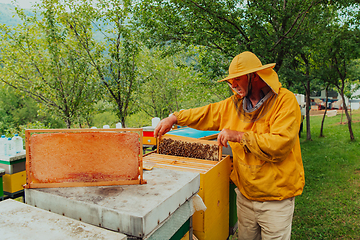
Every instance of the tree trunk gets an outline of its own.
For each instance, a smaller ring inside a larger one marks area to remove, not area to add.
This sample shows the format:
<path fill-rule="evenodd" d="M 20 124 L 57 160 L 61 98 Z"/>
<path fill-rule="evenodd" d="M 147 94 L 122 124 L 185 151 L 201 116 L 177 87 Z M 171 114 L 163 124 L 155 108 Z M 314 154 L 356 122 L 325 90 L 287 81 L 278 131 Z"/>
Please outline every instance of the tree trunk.
<path fill-rule="evenodd" d="M 67 128 L 70 129 L 71 127 L 71 121 L 68 117 L 65 121 Z"/>
<path fill-rule="evenodd" d="M 308 80 L 306 84 L 307 84 L 307 87 L 305 88 L 306 92 L 306 126 L 307 140 L 312 140 L 311 138 L 310 121 L 310 101 L 311 103 L 310 96 L 310 81 Z"/>
<path fill-rule="evenodd" d="M 311 139 L 310 120 L 310 101 L 311 103 L 310 96 L 311 91 L 310 88 L 310 76 L 309 71 L 310 73 L 309 66 L 309 61 L 306 56 L 305 54 L 301 54 L 301 58 L 304 60 L 306 68 L 306 74 L 305 72 L 306 80 L 305 90 L 306 92 L 306 124 L 307 136 L 307 140 L 313 140 Z"/>
<path fill-rule="evenodd" d="M 327 107 L 328 97 L 328 93 L 329 83 L 326 87 L 325 91 L 326 91 L 325 107 L 325 111 L 322 119 L 320 133 L 320 137 L 324 137 L 323 133 L 323 129 L 325 117 L 327 112 Z"/>
<path fill-rule="evenodd" d="M 344 107 L 342 107 L 341 116 L 341 120 L 340 124 L 342 124 L 343 117 L 343 113 Z M 343 103 L 343 105 L 344 105 L 344 104 Z"/>
<path fill-rule="evenodd" d="M 125 128 L 126 128 L 125 119 L 125 117 L 123 117 L 119 120 L 121 120 L 122 127 Z"/>
<path fill-rule="evenodd" d="M 355 139 L 352 128 L 352 121 L 350 116 L 348 112 L 348 109 L 346 104 L 344 95 L 343 91 L 340 92 L 343 102 L 343 107 L 345 111 L 345 115 L 346 115 L 348 121 L 347 123 L 349 131 L 350 136 L 350 140 L 352 141 L 356 140 Z"/>

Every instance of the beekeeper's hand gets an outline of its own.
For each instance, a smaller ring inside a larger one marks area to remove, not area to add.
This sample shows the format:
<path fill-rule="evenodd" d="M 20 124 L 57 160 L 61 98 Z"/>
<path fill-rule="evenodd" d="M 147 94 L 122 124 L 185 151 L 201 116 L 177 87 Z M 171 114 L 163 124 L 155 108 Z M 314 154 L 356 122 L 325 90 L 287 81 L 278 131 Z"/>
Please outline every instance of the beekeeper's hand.
<path fill-rule="evenodd" d="M 171 130 L 173 125 L 177 123 L 177 119 L 175 115 L 171 114 L 170 116 L 161 120 L 156 127 L 154 131 L 154 137 L 160 137 L 165 134 Z"/>
<path fill-rule="evenodd" d="M 227 129 L 223 129 L 218 135 L 217 140 L 217 144 L 218 142 L 219 146 L 223 146 L 227 147 L 227 143 L 228 141 L 235 142 L 240 142 L 242 138 L 244 133 L 242 132 Z"/>

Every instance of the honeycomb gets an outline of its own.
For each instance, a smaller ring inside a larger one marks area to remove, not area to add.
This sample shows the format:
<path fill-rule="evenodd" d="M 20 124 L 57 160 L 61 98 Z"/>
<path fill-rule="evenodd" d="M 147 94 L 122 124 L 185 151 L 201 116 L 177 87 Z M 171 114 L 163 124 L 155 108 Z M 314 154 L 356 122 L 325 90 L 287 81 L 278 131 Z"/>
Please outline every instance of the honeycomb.
<path fill-rule="evenodd" d="M 159 154 L 179 156 L 182 157 L 202 159 L 206 160 L 219 161 L 219 146 L 215 144 L 206 144 L 198 142 L 189 142 L 175 139 L 167 138 L 162 138 L 158 145 L 158 152 Z"/>
<path fill-rule="evenodd" d="M 80 133 L 55 133 L 33 134 L 30 139 L 29 152 L 31 161 L 29 162 L 30 171 L 33 180 L 39 183 L 80 182 L 97 182 L 138 179 L 139 175 L 139 157 L 140 151 L 139 134 L 130 132 L 123 133 L 113 132 L 84 132 Z"/>

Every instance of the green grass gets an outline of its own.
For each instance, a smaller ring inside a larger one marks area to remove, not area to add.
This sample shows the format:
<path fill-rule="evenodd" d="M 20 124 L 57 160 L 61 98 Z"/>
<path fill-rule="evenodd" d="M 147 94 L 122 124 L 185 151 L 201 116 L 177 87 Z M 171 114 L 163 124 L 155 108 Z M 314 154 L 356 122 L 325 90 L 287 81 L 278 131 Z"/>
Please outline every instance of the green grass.
<path fill-rule="evenodd" d="M 325 117 L 324 133 L 325 137 L 319 138 L 322 116 L 314 116 L 310 117 L 311 125 L 312 141 L 307 141 L 305 130 L 301 138 L 301 144 L 303 161 L 305 170 L 306 183 L 303 194 L 297 197 L 293 223 L 292 239 L 360 239 L 360 126 L 360 111 L 355 111 L 353 117 L 353 122 L 352 126 L 356 141 L 351 142 L 347 124 L 340 124 L 341 118 L 341 114 L 334 117 Z M 345 121 L 345 114 L 342 119 Z"/>
<path fill-rule="evenodd" d="M 360 110 L 354 112 L 352 126 L 356 141 L 351 142 L 347 124 L 341 124 L 341 112 L 336 117 L 325 117 L 324 132 L 325 137 L 319 138 L 322 116 L 310 116 L 312 141 L 306 141 L 306 127 L 300 137 L 306 182 L 303 194 L 297 197 L 295 207 L 292 230 L 292 240 L 316 239 L 360 239 Z M 238 236 L 234 235 L 229 239 L 236 240 Z M 342 121 L 347 121 L 344 114 Z"/>

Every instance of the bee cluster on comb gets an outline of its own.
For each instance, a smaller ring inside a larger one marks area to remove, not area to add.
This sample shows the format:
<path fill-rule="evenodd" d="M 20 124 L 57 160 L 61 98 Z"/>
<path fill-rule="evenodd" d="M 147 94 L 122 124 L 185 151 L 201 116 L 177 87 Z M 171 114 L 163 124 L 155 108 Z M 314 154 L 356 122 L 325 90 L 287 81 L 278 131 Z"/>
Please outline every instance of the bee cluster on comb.
<path fill-rule="evenodd" d="M 188 142 L 180 140 L 176 140 L 169 138 L 162 138 L 158 145 L 158 153 L 161 154 L 178 156 L 182 157 L 202 159 L 215 161 L 219 161 L 219 146 L 215 145 L 206 144 L 198 142 Z"/>

